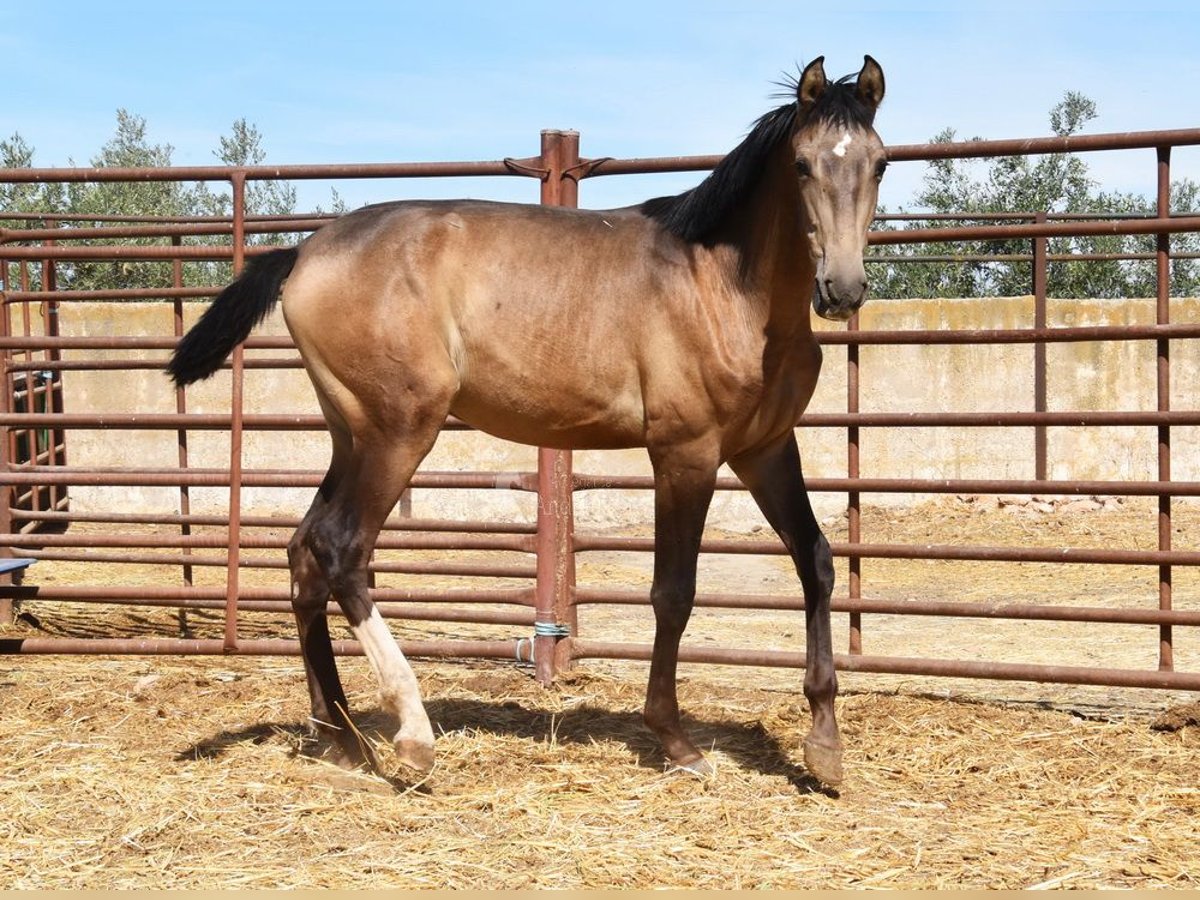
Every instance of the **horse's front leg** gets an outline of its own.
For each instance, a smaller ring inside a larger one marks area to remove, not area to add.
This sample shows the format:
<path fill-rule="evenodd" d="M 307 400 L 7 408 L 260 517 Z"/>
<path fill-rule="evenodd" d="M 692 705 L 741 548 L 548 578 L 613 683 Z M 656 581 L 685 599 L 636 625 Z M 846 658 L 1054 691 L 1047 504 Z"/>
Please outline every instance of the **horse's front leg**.
<path fill-rule="evenodd" d="M 805 764 L 811 774 L 827 785 L 837 785 L 843 780 L 842 744 L 836 720 L 834 702 L 837 692 L 837 679 L 833 662 L 830 608 L 834 571 L 830 547 L 815 518 L 804 481 L 794 433 L 790 432 L 782 441 L 729 462 L 731 467 L 751 492 L 768 521 L 780 536 L 792 558 L 801 581 L 805 603 L 807 649 L 804 688 L 812 712 L 812 728 L 803 745 Z"/>
<path fill-rule="evenodd" d="M 655 556 L 651 598 L 656 620 L 656 629 L 643 719 L 659 739 L 670 763 L 700 775 L 709 774 L 712 769 L 682 728 L 676 690 L 677 665 L 680 643 L 694 603 L 698 554 L 705 520 L 714 489 L 717 465 L 715 454 L 673 448 L 662 452 L 651 451 L 655 482 Z"/>

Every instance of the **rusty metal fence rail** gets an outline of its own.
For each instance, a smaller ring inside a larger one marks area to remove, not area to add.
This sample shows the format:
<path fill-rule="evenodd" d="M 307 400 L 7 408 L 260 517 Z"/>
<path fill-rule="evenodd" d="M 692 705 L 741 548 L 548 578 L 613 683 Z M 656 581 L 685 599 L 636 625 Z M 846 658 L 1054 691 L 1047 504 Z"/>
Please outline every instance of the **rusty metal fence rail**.
<path fill-rule="evenodd" d="M 1200 338 L 1200 322 L 1171 322 L 1169 234 L 1200 229 L 1200 215 L 1172 215 L 1168 198 L 1171 147 L 1200 144 L 1200 130 L 891 147 L 893 161 L 1149 148 L 1156 152 L 1159 208 L 1155 217 L 1006 223 L 874 233 L 875 244 L 1001 238 L 1030 240 L 1036 314 L 1030 328 L 956 331 L 867 331 L 857 327 L 819 334 L 823 343 L 846 347 L 846 412 L 806 414 L 802 427 L 846 430 L 846 477 L 808 479 L 812 491 L 845 494 L 849 537 L 833 551 L 848 560 L 849 580 L 833 609 L 849 616 L 849 646 L 835 661 L 844 670 L 1200 690 L 1200 672 L 1175 670 L 1173 628 L 1200 626 L 1200 608 L 1175 608 L 1172 572 L 1200 565 L 1200 551 L 1172 547 L 1173 500 L 1200 496 L 1200 482 L 1171 479 L 1171 429 L 1200 425 L 1200 409 L 1171 407 L 1171 344 Z M 181 271 L 187 261 L 224 260 L 240 269 L 252 234 L 293 234 L 318 228 L 323 218 L 255 219 L 244 214 L 247 180 L 491 176 L 532 177 L 540 182 L 542 203 L 574 206 L 581 179 L 637 173 L 704 171 L 720 160 L 712 156 L 647 159 L 580 159 L 577 133 L 546 131 L 539 157 L 491 162 L 228 168 L 4 170 L 0 181 L 224 181 L 232 185 L 234 214 L 230 220 L 67 222 L 50 215 L 37 226 L 0 231 L 0 346 L 5 360 L 0 405 L 0 557 L 115 565 L 173 565 L 181 583 L 115 587 L 22 583 L 10 573 L 0 577 L 0 604 L 43 599 L 222 611 L 222 637 L 2 638 L 0 653 L 296 653 L 296 641 L 244 636 L 238 613 L 287 612 L 288 589 L 246 585 L 241 572 L 284 568 L 285 534 L 299 517 L 248 515 L 243 508 L 242 488 L 316 486 L 323 472 L 244 467 L 243 436 L 259 431 L 321 431 L 320 416 L 245 412 L 245 371 L 300 367 L 287 338 L 256 336 L 232 354 L 228 413 L 189 412 L 187 391 L 177 391 L 175 412 L 64 412 L 60 385 L 65 372 L 160 368 L 184 327 L 185 301 L 214 295 L 216 287 L 184 287 Z M 532 521 L 449 521 L 394 517 L 381 537 L 381 549 L 477 551 L 517 554 L 523 562 L 378 562 L 374 572 L 503 579 L 505 587 L 374 589 L 385 615 L 406 620 L 499 626 L 514 637 L 404 640 L 405 652 L 420 656 L 509 658 L 532 663 L 543 682 L 581 658 L 649 659 L 649 645 L 598 641 L 579 631 L 579 606 L 647 603 L 645 592 L 577 585 L 575 555 L 598 551 L 651 552 L 650 538 L 575 533 L 572 498 L 578 491 L 649 490 L 649 477 L 575 473 L 570 452 L 540 450 L 535 468 L 520 472 L 421 472 L 413 483 L 420 490 L 505 489 L 537 496 Z M 1147 549 L 875 544 L 861 539 L 862 495 L 871 493 L 1105 495 L 1157 498 L 1157 547 Z M 1158 628 L 1158 667 L 1152 670 L 875 656 L 862 653 L 863 615 L 882 614 L 1150 625 Z M 1156 604 L 1137 607 L 880 599 L 863 596 L 861 563 L 865 559 L 976 560 L 1146 566 L 1159 575 Z M 1035 388 L 1030 411 L 860 412 L 860 347 L 875 345 L 989 344 L 1032 344 Z M 1155 234 L 1158 287 L 1154 324 L 1131 327 L 1049 327 L 1046 318 L 1046 238 L 1088 234 Z M 863 429 L 1015 427 L 1033 430 L 1033 479 L 917 479 L 864 477 L 859 454 Z M 1045 348 L 1054 342 L 1141 341 L 1155 345 L 1155 410 L 1049 411 Z M 1064 425 L 1151 427 L 1156 431 L 1158 466 L 1154 481 L 1069 481 L 1046 476 L 1046 429 Z M 70 432 L 89 429 L 158 430 L 178 435 L 177 466 L 70 467 Z M 159 335 L 62 336 L 56 313 L 65 303 L 157 299 L 170 311 L 172 330 Z M 174 280 L 163 288 L 103 291 L 57 291 L 55 267 L 92 260 L 170 262 Z M 178 513 L 72 512 L 70 486 L 163 486 L 178 490 Z M 685 645 L 684 661 L 803 667 L 804 653 Z M 753 594 L 701 593 L 697 606 L 733 609 L 802 609 L 802 601 Z M 190 465 L 189 441 L 203 431 L 228 435 L 228 467 L 216 469 Z M 783 555 L 775 541 L 709 539 L 701 546 L 704 553 Z M 228 489 L 227 511 L 217 515 L 191 512 L 191 490 L 202 486 Z M 198 585 L 194 573 L 202 568 L 224 572 L 224 585 Z M 199 246 L 182 240 L 199 236 L 228 237 L 229 244 Z M 127 238 L 158 238 L 155 245 L 112 243 Z M 741 491 L 735 479 L 723 478 L 718 490 Z M 149 354 L 137 359 L 105 355 L 120 351 Z M 338 652 L 360 652 L 355 642 L 342 641 Z M 149 535 L 128 530 L 142 525 L 160 529 Z M 106 526 L 72 533 L 71 525 Z"/>

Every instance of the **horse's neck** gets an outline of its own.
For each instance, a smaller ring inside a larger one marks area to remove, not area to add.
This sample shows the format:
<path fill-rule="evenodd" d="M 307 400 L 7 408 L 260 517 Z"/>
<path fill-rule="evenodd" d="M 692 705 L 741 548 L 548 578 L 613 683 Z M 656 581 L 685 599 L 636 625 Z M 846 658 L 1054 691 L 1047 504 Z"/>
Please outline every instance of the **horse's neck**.
<path fill-rule="evenodd" d="M 745 302 L 751 306 L 754 316 L 762 321 L 765 331 L 779 335 L 811 332 L 810 311 L 815 275 L 815 264 L 809 255 L 803 235 L 806 228 L 795 179 L 788 161 L 790 153 L 781 159 L 774 159 L 754 192 L 737 214 L 732 230 L 737 236 L 732 241 L 728 264 L 735 270 L 729 274 L 742 286 Z"/>

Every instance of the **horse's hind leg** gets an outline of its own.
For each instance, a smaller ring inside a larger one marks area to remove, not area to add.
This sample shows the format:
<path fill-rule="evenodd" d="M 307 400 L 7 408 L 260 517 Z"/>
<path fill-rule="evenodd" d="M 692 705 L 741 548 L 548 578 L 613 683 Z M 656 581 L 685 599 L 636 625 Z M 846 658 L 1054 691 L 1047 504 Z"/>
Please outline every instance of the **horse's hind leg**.
<path fill-rule="evenodd" d="M 449 404 L 407 413 L 392 434 L 364 426 L 355 436 L 351 458 L 319 516 L 314 519 L 302 540 L 319 566 L 331 593 L 340 605 L 379 682 L 381 702 L 388 711 L 398 717 L 401 726 L 393 741 L 399 762 L 419 771 L 428 771 L 433 765 L 433 735 L 414 673 L 368 594 L 368 562 L 380 528 L 409 482 L 417 466 L 435 442 Z"/>
<path fill-rule="evenodd" d="M 311 703 L 311 724 L 322 744 L 331 749 L 336 762 L 347 767 L 364 765 L 375 769 L 375 761 L 368 746 L 358 738 L 349 716 L 348 704 L 339 678 L 328 626 L 327 605 L 331 597 L 330 588 L 306 542 L 306 536 L 311 525 L 323 512 L 338 476 L 339 454 L 335 448 L 334 460 L 309 510 L 288 545 L 288 555 L 292 581 L 292 606 L 297 625 Z"/>

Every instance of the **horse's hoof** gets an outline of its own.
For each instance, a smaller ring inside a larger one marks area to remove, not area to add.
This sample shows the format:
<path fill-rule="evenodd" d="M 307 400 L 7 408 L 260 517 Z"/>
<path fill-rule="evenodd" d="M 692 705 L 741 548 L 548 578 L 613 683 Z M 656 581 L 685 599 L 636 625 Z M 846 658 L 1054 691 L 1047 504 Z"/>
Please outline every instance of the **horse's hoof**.
<path fill-rule="evenodd" d="M 423 776 L 432 770 L 435 758 L 434 747 L 429 744 L 405 738 L 394 741 L 395 754 L 398 760 L 403 766 Z"/>
<path fill-rule="evenodd" d="M 708 778 L 715 775 L 715 768 L 705 757 L 701 756 L 688 762 L 669 761 L 667 767 L 668 772 L 680 771 L 701 778 Z"/>
<path fill-rule="evenodd" d="M 811 775 L 826 786 L 835 787 L 843 782 L 842 748 L 839 744 L 833 746 L 817 743 L 810 737 L 804 740 L 803 744 L 804 760 L 806 768 Z"/>
<path fill-rule="evenodd" d="M 355 769 L 355 763 L 335 742 L 329 741 L 310 740 L 304 743 L 299 750 L 299 755 L 308 758 L 318 760 L 332 764 L 342 769 Z"/>
<path fill-rule="evenodd" d="M 317 729 L 310 729 L 306 739 L 302 741 L 299 751 L 301 755 L 333 764 L 347 771 L 377 771 L 376 762 L 368 747 L 359 742 L 343 742 L 337 733 L 329 734 Z"/>

